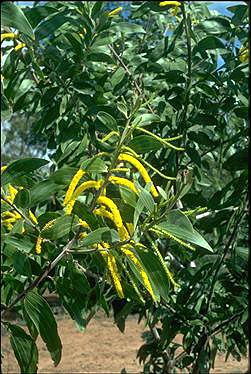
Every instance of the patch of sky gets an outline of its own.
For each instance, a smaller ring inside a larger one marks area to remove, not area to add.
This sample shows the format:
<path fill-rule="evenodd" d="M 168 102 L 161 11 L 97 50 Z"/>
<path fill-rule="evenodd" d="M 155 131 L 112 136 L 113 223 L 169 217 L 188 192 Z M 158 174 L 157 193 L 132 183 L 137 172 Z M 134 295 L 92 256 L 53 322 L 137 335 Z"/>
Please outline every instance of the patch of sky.
<path fill-rule="evenodd" d="M 233 15 L 233 13 L 226 8 L 237 5 L 245 5 L 245 2 L 241 1 L 216 1 L 214 2 L 213 2 L 208 6 L 209 10 L 214 10 L 221 14 L 222 15 L 230 17 L 234 16 Z"/>

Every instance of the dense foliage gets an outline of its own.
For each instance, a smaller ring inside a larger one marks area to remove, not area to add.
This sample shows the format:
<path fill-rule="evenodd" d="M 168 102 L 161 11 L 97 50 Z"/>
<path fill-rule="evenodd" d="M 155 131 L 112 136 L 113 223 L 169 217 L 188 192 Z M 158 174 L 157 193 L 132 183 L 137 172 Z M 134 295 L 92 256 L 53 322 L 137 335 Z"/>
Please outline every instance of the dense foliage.
<path fill-rule="evenodd" d="M 248 5 L 243 3 L 228 8 L 233 15 L 229 17 L 210 12 L 206 2 L 132 2 L 128 21 L 123 19 L 120 8 L 113 11 L 106 10 L 106 2 L 71 2 L 51 1 L 42 5 L 35 1 L 33 7 L 20 9 L 11 2 L 4 2 L 2 6 L 3 27 L 1 37 L 3 58 L 2 75 L 2 117 L 18 129 L 18 117 L 32 133 L 31 144 L 47 144 L 46 160 L 36 157 L 23 158 L 22 147 L 17 160 L 2 166 L 2 304 L 4 317 L 9 310 L 15 310 L 28 325 L 29 335 L 21 327 L 3 319 L 22 373 L 33 373 L 37 371 L 38 355 L 36 341 L 38 334 L 42 337 L 56 366 L 60 362 L 62 346 L 53 314 L 43 295 L 47 292 L 56 292 L 70 316 L 82 330 L 101 307 L 108 316 L 113 311 L 114 319 L 120 330 L 124 330 L 126 318 L 133 311 L 146 320 L 149 330 L 138 353 L 139 360 L 144 364 L 144 373 L 174 373 L 177 368 L 188 368 L 193 373 L 206 373 L 213 367 L 216 354 L 222 350 L 240 360 L 247 350 L 247 142 L 248 88 Z M 173 342 L 177 334 L 183 334 L 182 346 Z M 12 147 L 11 131 L 6 144 Z"/>

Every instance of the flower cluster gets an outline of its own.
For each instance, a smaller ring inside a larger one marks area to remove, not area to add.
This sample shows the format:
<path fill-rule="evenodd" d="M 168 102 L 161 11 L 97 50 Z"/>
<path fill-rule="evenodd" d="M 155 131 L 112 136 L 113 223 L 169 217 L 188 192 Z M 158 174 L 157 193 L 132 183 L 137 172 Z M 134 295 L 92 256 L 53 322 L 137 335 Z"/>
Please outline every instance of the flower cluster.
<path fill-rule="evenodd" d="M 42 243 L 44 240 L 44 238 L 40 235 L 42 234 L 40 234 L 37 239 L 36 245 L 35 248 L 35 252 L 38 254 L 40 254 L 42 249 Z M 55 220 L 54 218 L 53 220 L 51 220 L 43 226 L 42 230 L 44 230 L 49 228 L 54 224 Z"/>
<path fill-rule="evenodd" d="M 248 47 L 244 47 L 244 45 L 241 49 L 240 47 L 239 56 L 239 60 L 243 63 L 247 63 L 249 59 L 249 51 Z"/>
<path fill-rule="evenodd" d="M 151 183 L 151 192 L 154 197 L 158 197 L 158 193 L 147 171 L 143 165 L 134 157 L 133 156 L 126 153 L 123 153 L 119 155 L 118 160 L 121 161 L 127 162 L 135 167 L 139 172 L 143 179 L 144 179 L 145 183 Z"/>

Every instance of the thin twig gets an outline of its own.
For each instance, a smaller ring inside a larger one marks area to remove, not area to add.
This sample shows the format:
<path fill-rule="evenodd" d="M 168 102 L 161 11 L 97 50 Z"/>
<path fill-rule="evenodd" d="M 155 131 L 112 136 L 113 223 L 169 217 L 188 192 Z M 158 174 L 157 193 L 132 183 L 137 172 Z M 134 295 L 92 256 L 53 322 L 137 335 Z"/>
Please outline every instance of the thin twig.
<path fill-rule="evenodd" d="M 141 97 L 145 99 L 143 100 L 147 100 L 144 94 L 138 84 L 136 80 L 134 79 L 132 74 L 127 66 L 122 59 L 117 53 L 111 45 L 109 45 L 109 47 L 111 51 L 120 63 L 121 65 L 124 69 L 128 75 L 132 80 L 132 82 L 135 87 L 135 88 Z M 154 111 L 150 105 L 150 104 L 147 103 L 147 106 L 149 110 L 150 110 L 153 115 L 154 113 Z"/>
<path fill-rule="evenodd" d="M 7 311 L 11 310 L 17 303 L 25 297 L 28 292 L 32 290 L 40 284 L 48 275 L 51 271 L 57 264 L 67 253 L 72 247 L 76 241 L 76 240 L 78 236 L 79 232 L 77 232 L 73 239 L 69 242 L 55 259 L 51 262 L 48 265 L 42 274 L 31 283 L 27 288 L 23 290 L 9 306 L 6 306 L 5 310 L 3 312 L 3 316 L 6 311 Z"/>

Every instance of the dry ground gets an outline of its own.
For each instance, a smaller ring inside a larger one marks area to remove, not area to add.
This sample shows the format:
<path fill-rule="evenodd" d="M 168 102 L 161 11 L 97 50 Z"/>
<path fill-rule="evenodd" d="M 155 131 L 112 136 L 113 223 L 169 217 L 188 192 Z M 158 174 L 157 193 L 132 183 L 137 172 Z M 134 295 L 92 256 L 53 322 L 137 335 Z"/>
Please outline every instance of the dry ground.
<path fill-rule="evenodd" d="M 65 373 L 70 374 L 74 373 L 111 374 L 119 374 L 124 367 L 127 373 L 137 374 L 142 372 L 142 368 L 136 359 L 136 353 L 143 341 L 141 335 L 144 330 L 144 323 L 137 325 L 137 318 L 132 316 L 127 320 L 125 332 L 123 335 L 114 324 L 112 319 L 99 315 L 89 323 L 85 332 L 80 332 L 76 327 L 74 322 L 68 318 L 64 318 L 58 321 L 58 327 L 63 346 L 63 350 L 62 359 L 59 365 L 55 368 L 45 347 L 40 338 L 38 342 L 39 354 L 39 368 L 38 373 Z M 218 356 L 215 368 L 211 373 L 224 373 L 228 374 L 237 373 L 244 373 L 247 369 L 247 360 L 243 359 L 240 363 L 230 358 L 225 364 L 224 357 Z M 4 356 L 2 363 L 2 374 L 19 373 L 18 367 L 10 346 L 8 336 L 2 336 L 2 353 Z"/>

